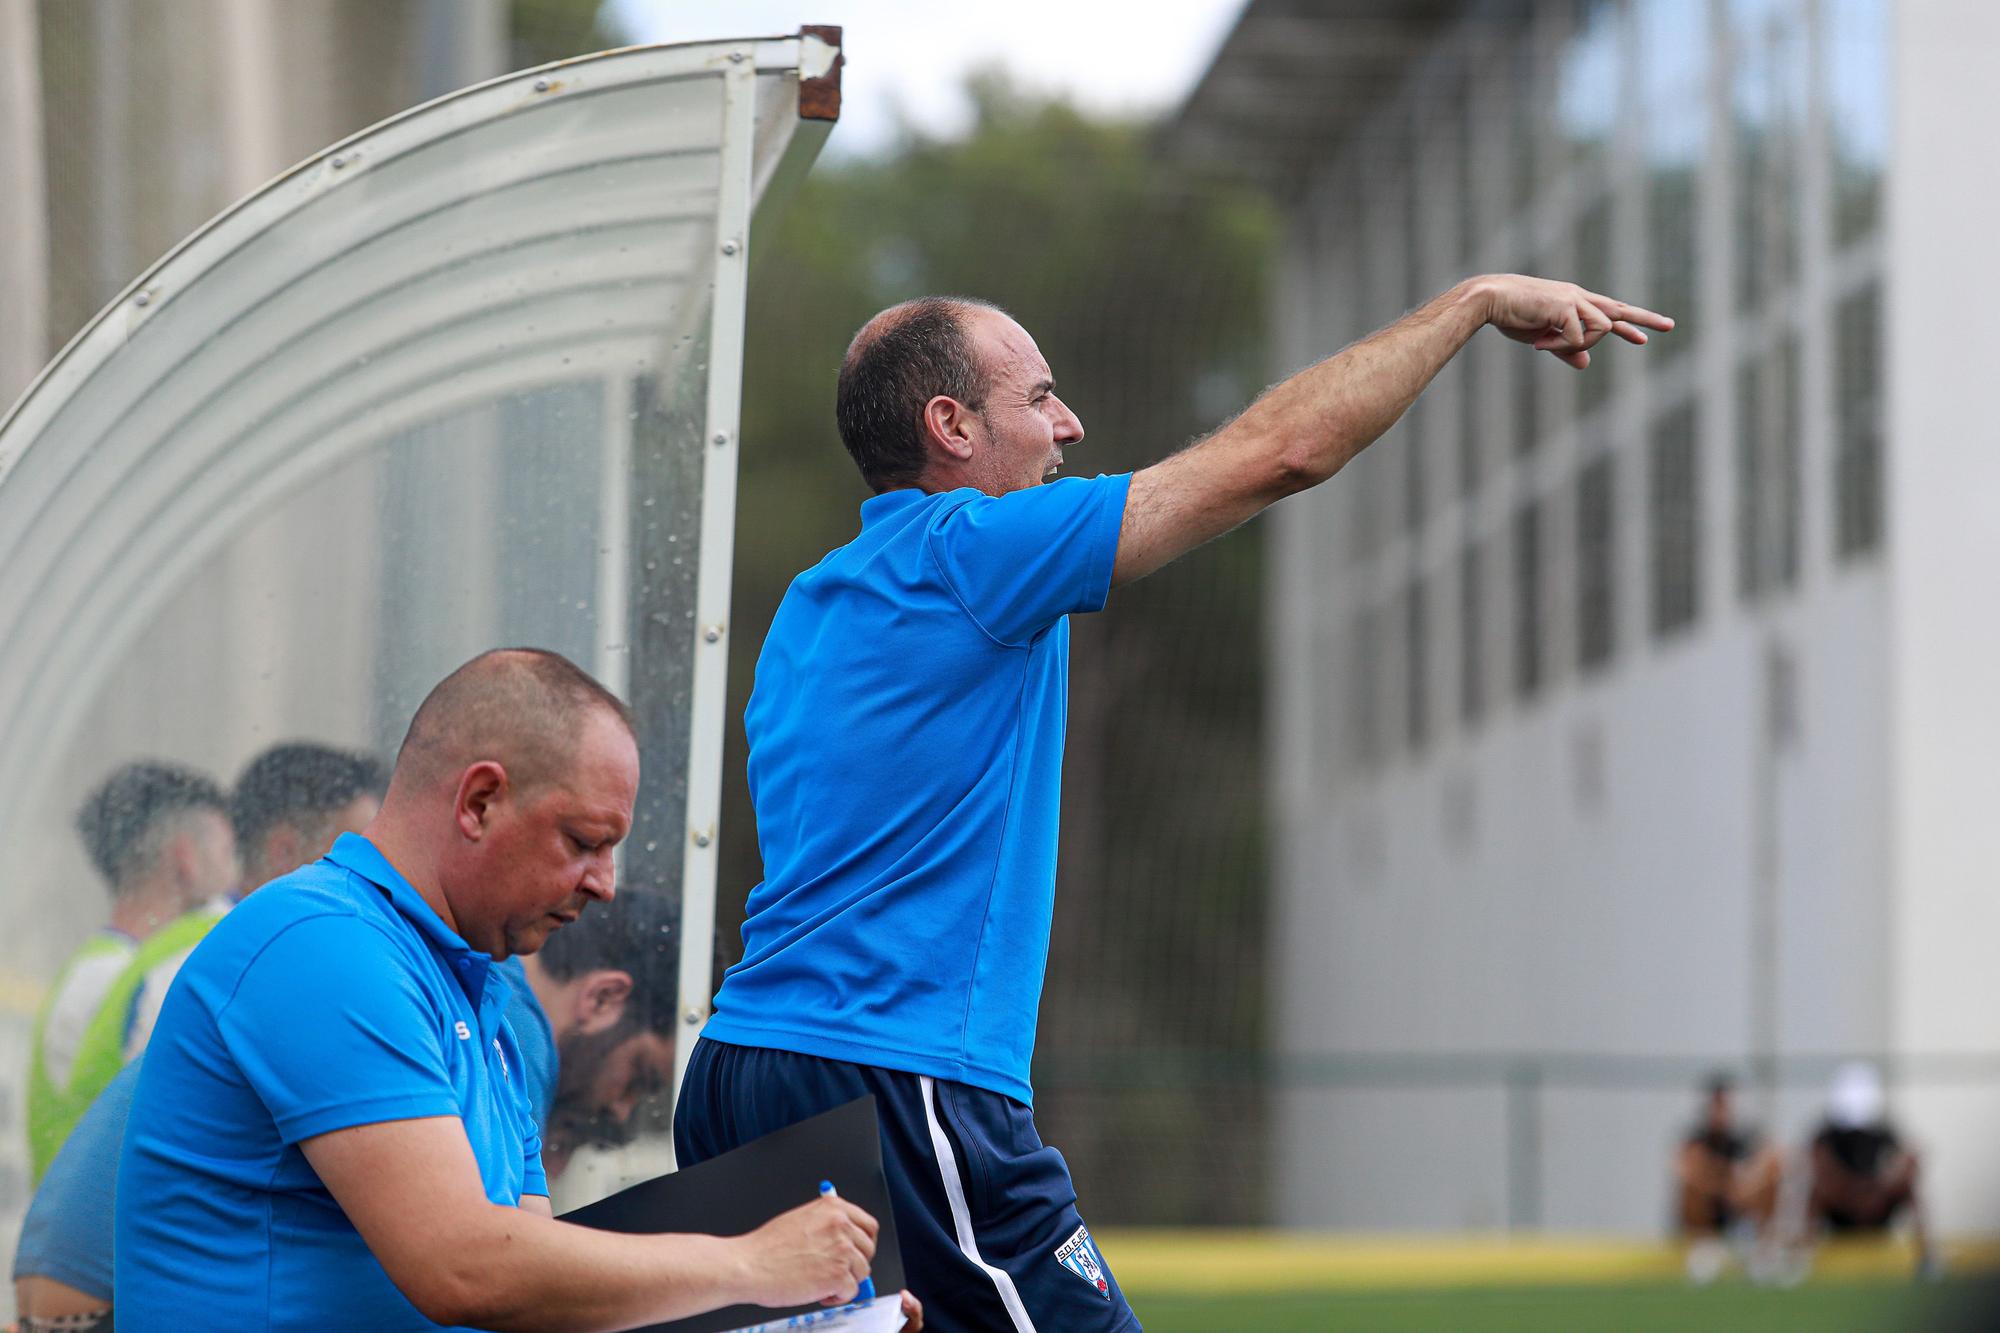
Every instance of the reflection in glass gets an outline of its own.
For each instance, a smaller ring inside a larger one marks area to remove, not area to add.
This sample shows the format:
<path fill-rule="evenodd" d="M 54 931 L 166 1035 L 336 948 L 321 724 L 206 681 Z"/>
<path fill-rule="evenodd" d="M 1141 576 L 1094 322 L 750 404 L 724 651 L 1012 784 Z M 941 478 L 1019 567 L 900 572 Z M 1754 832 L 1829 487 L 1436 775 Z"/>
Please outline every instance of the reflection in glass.
<path fill-rule="evenodd" d="M 1881 288 L 1873 283 L 1841 301 L 1835 315 L 1835 550 L 1843 559 L 1874 551 L 1881 546 L 1883 519 L 1883 455 L 1881 340 Z"/>
<path fill-rule="evenodd" d="M 1701 159 L 1706 141 L 1706 111 L 1697 104 L 1655 106 L 1649 114 L 1647 137 L 1647 233 L 1646 294 L 1641 303 L 1681 320 L 1673 336 L 1654 340 L 1647 356 L 1664 363 L 1687 353 L 1700 326 L 1693 307 L 1698 286 L 1696 238 Z"/>
<path fill-rule="evenodd" d="M 1524 700 L 1532 698 L 1544 684 L 1544 626 L 1542 588 L 1543 538 L 1540 506 L 1534 501 L 1517 508 L 1512 521 L 1512 566 L 1514 599 L 1513 682 L 1516 695 Z"/>
<path fill-rule="evenodd" d="M 1702 109 L 1702 87 L 1712 52 L 1706 0 L 1639 0 L 1636 11 L 1642 61 L 1643 101 L 1649 112 L 1656 115 L 1674 106 L 1700 115 Z"/>
<path fill-rule="evenodd" d="M 1459 714 L 1468 726 L 1476 724 L 1483 715 L 1485 706 L 1483 596 L 1483 553 L 1479 541 L 1469 541 L 1459 556 Z"/>
<path fill-rule="evenodd" d="M 1833 225 L 1835 244 L 1843 246 L 1873 233 L 1879 227 L 1882 180 L 1887 158 L 1889 124 L 1887 83 L 1889 66 L 1888 0 L 1823 0 L 1826 85 L 1823 92 L 1828 106 L 1832 157 Z"/>
<path fill-rule="evenodd" d="M 1650 566 L 1650 624 L 1656 636 L 1665 635 L 1693 622 L 1699 612 L 1699 463 L 1694 404 L 1690 401 L 1668 411 L 1655 424 L 1648 448 L 1648 494 Z"/>
<path fill-rule="evenodd" d="M 1734 171 L 1735 291 L 1738 304 L 1748 309 L 1767 301 L 1795 278 L 1798 260 L 1798 178 L 1804 138 L 1806 51 L 1802 25 L 1768 18 L 1741 37 L 1730 84 Z"/>
<path fill-rule="evenodd" d="M 1615 498 L 1612 455 L 1602 453 L 1584 466 L 1578 476 L 1577 503 L 1577 595 L 1578 663 L 1586 670 L 1608 662 L 1615 648 L 1616 616 L 1615 544 L 1614 540 Z"/>
<path fill-rule="evenodd" d="M 1769 355 L 1747 359 L 1737 367 L 1736 473 L 1737 582 L 1739 595 L 1748 601 L 1796 584 L 1798 570 L 1799 488 L 1798 343 L 1790 337 Z"/>
<path fill-rule="evenodd" d="M 1625 104 L 1620 57 L 1623 41 L 1621 29 L 1622 7 L 1607 0 L 1590 0 L 1583 7 L 1578 26 L 1570 36 L 1561 57 L 1556 113 L 1558 127 L 1570 150 L 1571 161 L 1588 187 L 1595 170 L 1603 167 L 1620 108 Z"/>
<path fill-rule="evenodd" d="M 1600 197 L 1576 219 L 1573 264 L 1574 280 L 1592 292 L 1616 294 L 1612 271 L 1612 199 L 1607 195 Z M 1614 339 L 1607 338 L 1593 353 L 1591 364 L 1575 383 L 1580 410 L 1587 413 L 1609 397 L 1614 386 L 1614 370 L 1623 360 Z"/>
<path fill-rule="evenodd" d="M 1429 681 L 1429 649 L 1425 582 L 1420 576 L 1412 581 L 1404 602 L 1406 656 L 1405 669 L 1406 694 L 1405 705 L 1406 739 L 1409 751 L 1414 755 L 1420 752 L 1428 742 L 1430 723 L 1428 705 Z"/>

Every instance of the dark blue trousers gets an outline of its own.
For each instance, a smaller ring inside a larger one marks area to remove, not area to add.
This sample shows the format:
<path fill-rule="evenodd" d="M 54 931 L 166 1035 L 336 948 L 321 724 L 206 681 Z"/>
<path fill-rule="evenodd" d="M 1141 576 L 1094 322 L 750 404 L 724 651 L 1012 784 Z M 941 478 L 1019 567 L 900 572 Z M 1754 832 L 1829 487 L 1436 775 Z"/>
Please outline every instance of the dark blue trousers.
<path fill-rule="evenodd" d="M 1140 1326 L 1077 1212 L 1074 1187 L 1061 1154 L 1040 1142 L 1028 1107 L 999 1093 L 895 1070 L 700 1039 L 692 1052 L 673 1123 L 677 1160 L 689 1166 L 867 1094 L 877 1098 L 885 1169 L 909 1285 L 924 1305 L 927 1329 L 945 1333 L 1122 1333 Z"/>

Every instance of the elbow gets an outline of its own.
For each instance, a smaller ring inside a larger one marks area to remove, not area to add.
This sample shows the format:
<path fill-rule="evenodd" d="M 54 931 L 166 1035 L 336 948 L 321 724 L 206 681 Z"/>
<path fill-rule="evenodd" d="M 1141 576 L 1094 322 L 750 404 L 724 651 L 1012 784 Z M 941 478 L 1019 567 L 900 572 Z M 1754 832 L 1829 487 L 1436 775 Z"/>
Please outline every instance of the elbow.
<path fill-rule="evenodd" d="M 1290 445 L 1277 451 L 1268 468 L 1265 489 L 1271 502 L 1311 488 L 1327 480 L 1338 470 L 1337 466 L 1331 466 L 1321 452 L 1302 445 Z"/>
<path fill-rule="evenodd" d="M 469 1326 L 483 1329 L 506 1330 L 527 1327 L 520 1322 L 521 1312 L 507 1292 L 449 1263 L 437 1265 L 416 1281 L 398 1284 L 403 1293 L 423 1316 L 435 1323 L 449 1327 Z"/>

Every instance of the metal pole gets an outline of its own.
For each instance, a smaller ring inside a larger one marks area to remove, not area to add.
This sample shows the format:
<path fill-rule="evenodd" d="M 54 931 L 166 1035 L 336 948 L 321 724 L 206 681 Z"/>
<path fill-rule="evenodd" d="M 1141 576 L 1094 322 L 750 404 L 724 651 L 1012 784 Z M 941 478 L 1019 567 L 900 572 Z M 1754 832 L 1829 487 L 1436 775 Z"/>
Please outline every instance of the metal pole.
<path fill-rule="evenodd" d="M 1538 1063 L 1523 1060 L 1508 1073 L 1506 1089 L 1506 1113 L 1508 1132 L 1508 1197 L 1507 1220 L 1509 1230 L 1529 1230 L 1541 1227 L 1541 1117 L 1540 1094 L 1544 1076 Z"/>
<path fill-rule="evenodd" d="M 0 0 L 0 185 L 14 202 L 0 216 L 0 305 L 8 313 L 0 323 L 0 412 L 25 388 L 43 365 L 48 338 L 47 289 L 48 245 L 39 38 L 35 0 Z"/>
<path fill-rule="evenodd" d="M 703 482 L 687 779 L 686 830 L 682 876 L 679 1010 L 682 1020 L 681 1040 L 676 1043 L 674 1093 L 676 1100 L 692 1045 L 710 1010 L 722 762 L 728 655 L 728 616 L 731 591 L 754 156 L 756 70 L 755 51 L 747 46 L 728 50 L 722 58 L 723 112 L 714 278 L 709 329 Z"/>

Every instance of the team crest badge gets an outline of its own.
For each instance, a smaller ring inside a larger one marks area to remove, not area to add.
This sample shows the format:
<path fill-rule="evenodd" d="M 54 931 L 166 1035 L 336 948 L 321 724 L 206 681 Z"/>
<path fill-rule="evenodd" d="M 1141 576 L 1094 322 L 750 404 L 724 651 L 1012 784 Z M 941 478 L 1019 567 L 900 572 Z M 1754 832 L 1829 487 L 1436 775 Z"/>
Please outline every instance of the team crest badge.
<path fill-rule="evenodd" d="M 1110 1292 L 1104 1265 L 1085 1227 L 1080 1226 L 1072 1236 L 1055 1250 L 1055 1256 L 1059 1263 L 1075 1275 L 1089 1283 L 1108 1301 Z"/>

